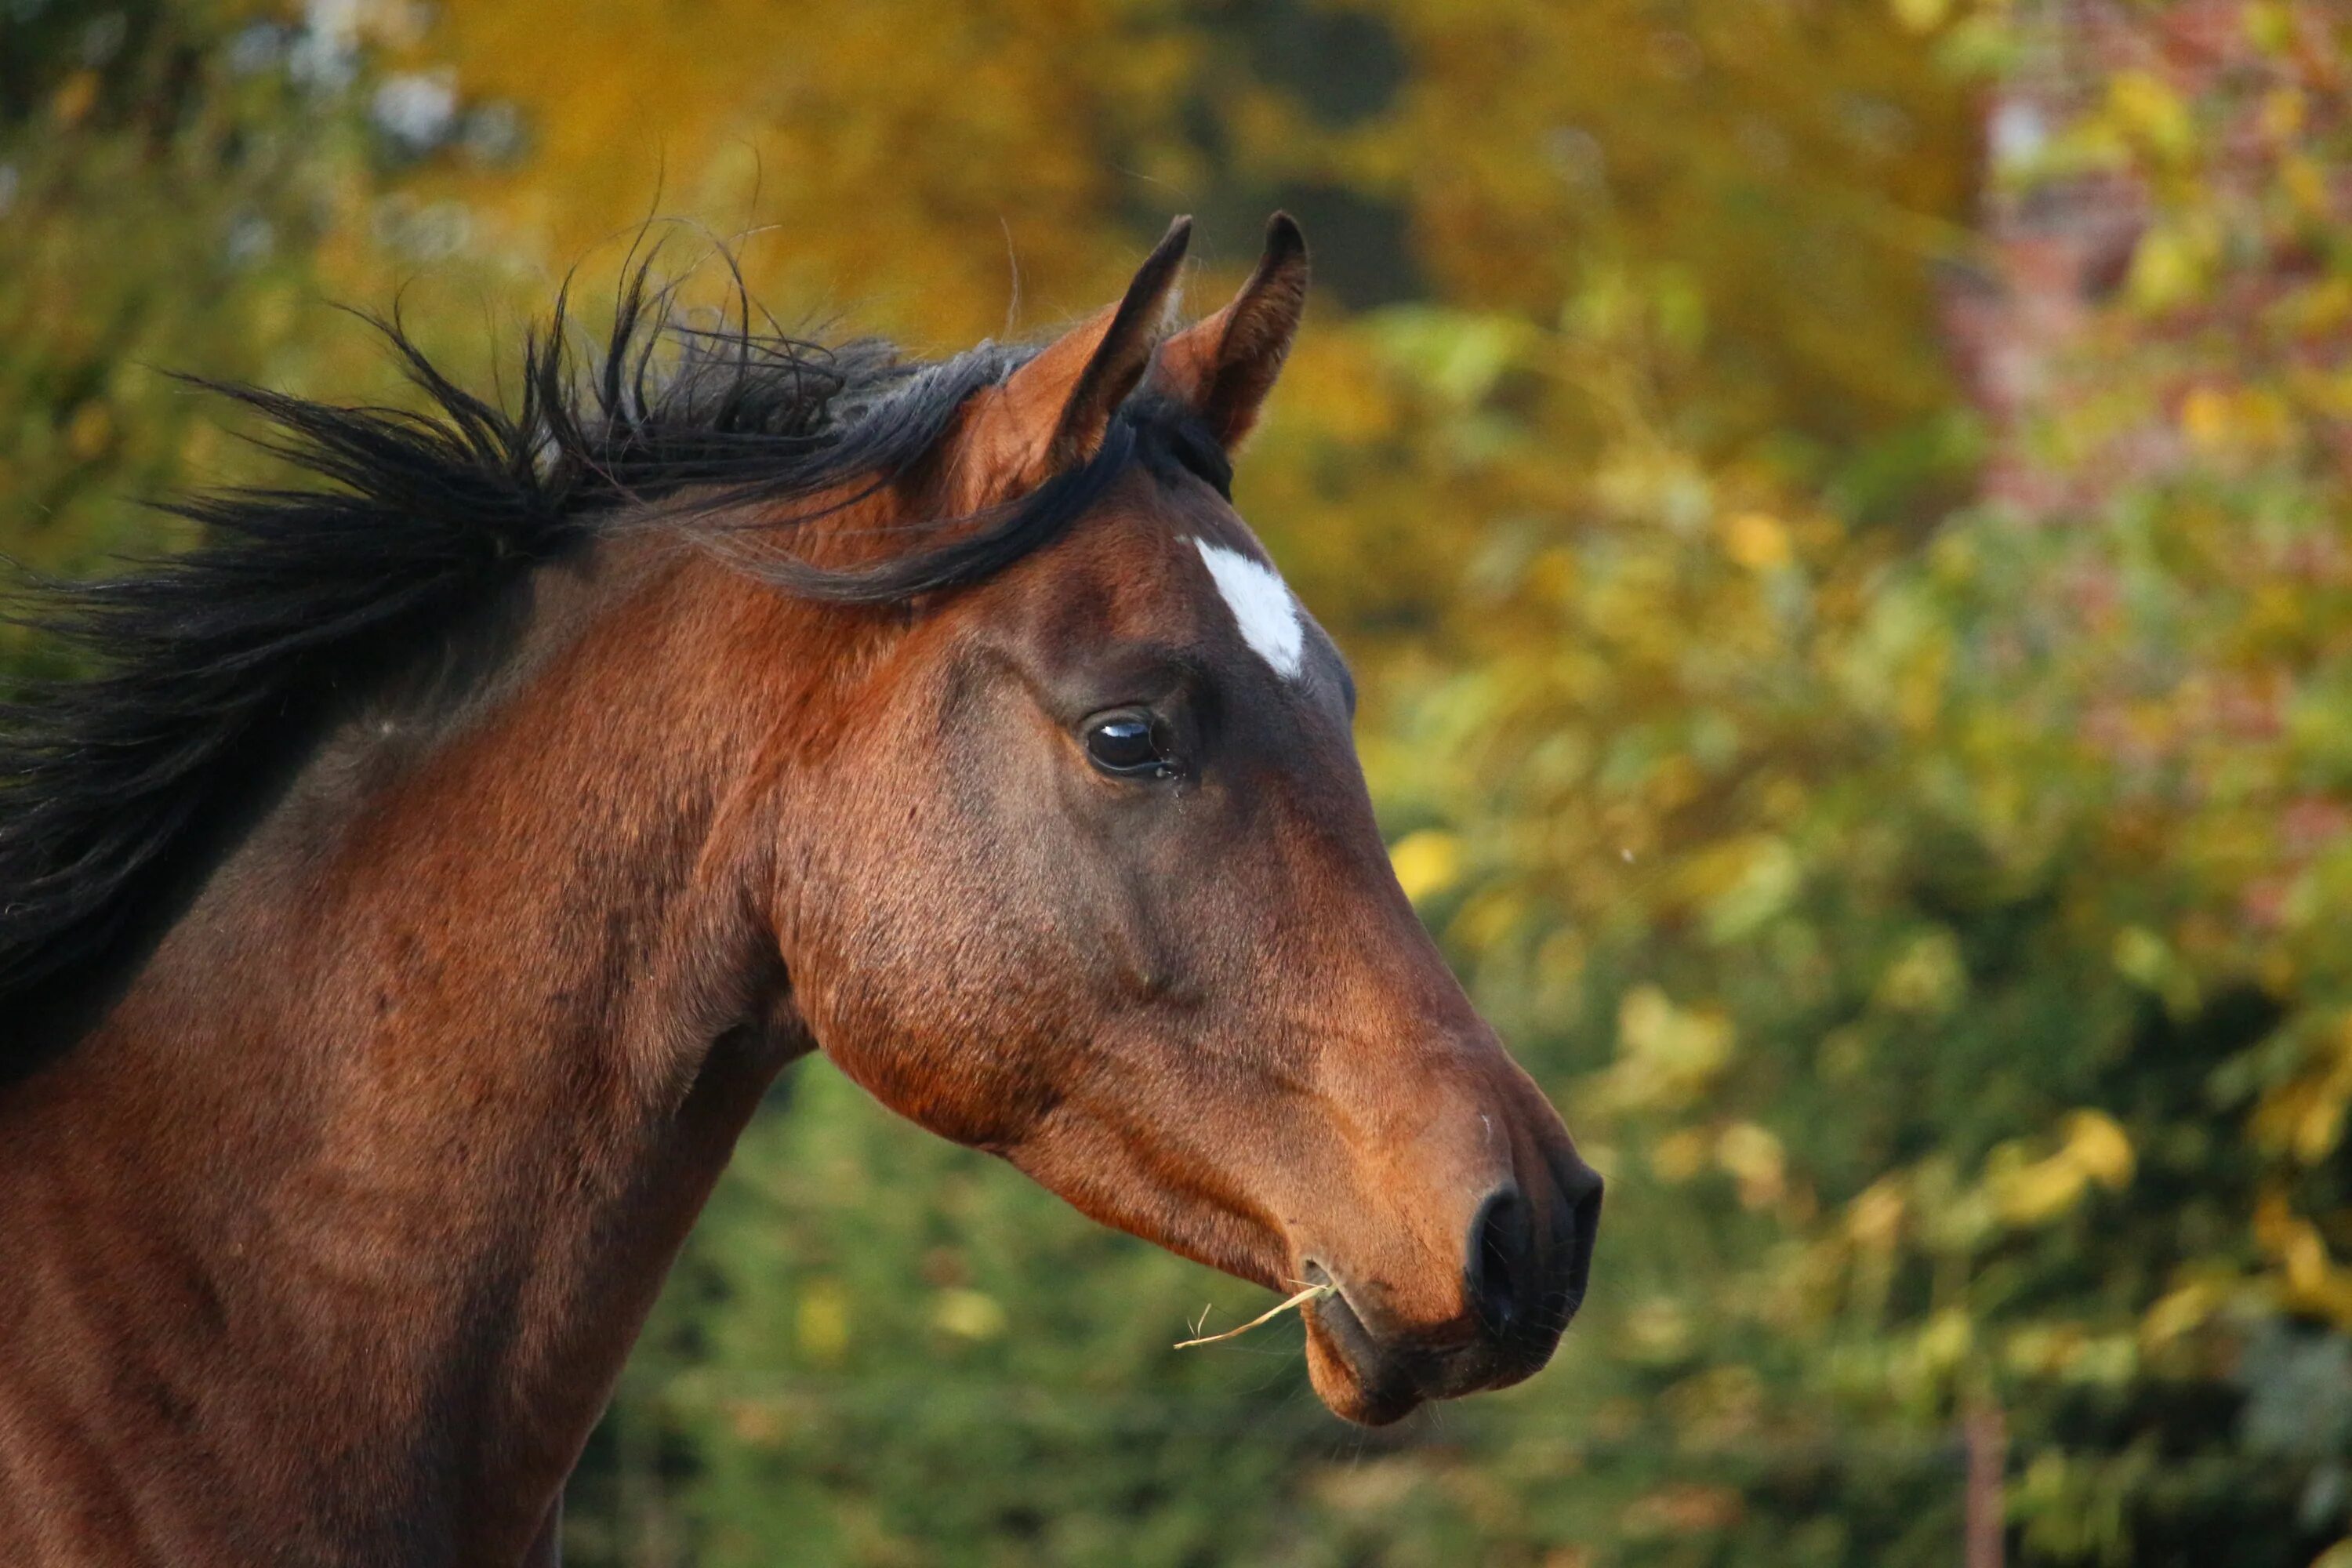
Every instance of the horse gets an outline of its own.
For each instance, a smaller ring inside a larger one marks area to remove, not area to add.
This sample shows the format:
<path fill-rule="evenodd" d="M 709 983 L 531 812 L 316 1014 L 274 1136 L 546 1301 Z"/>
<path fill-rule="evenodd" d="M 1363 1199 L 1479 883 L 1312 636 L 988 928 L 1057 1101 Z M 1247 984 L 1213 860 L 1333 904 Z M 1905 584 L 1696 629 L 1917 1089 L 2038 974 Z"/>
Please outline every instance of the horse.
<path fill-rule="evenodd" d="M 1535 1373 L 1584 1296 L 1602 1188 L 1550 1105 L 1464 994 L 1392 874 L 1353 746 L 1351 676 L 1231 504 L 1232 457 L 1255 424 L 1302 320 L 1309 266 L 1298 226 L 1278 214 L 1239 293 L 1189 327 L 1174 320 L 1190 221 L 1171 226 L 1118 300 L 1046 342 L 921 361 L 869 340 L 820 346 L 730 307 L 717 324 L 626 268 L 609 338 L 584 353 L 564 312 L 526 340 L 513 406 L 458 387 L 388 321 L 419 409 L 352 408 L 231 387 L 309 479 L 176 503 L 203 542 L 93 583 L 39 584 L 18 611 L 81 650 L 72 672 L 26 682 L 0 717 L 0 1556 L 8 1563 L 502 1563 L 554 1562 L 562 1489 L 674 1257 L 747 1121 L 785 1065 L 818 1050 L 885 1105 L 936 1134 L 1003 1158 L 1093 1218 L 1271 1289 L 1305 1289 L 1309 1379 L 1337 1415 L 1368 1425 Z"/>

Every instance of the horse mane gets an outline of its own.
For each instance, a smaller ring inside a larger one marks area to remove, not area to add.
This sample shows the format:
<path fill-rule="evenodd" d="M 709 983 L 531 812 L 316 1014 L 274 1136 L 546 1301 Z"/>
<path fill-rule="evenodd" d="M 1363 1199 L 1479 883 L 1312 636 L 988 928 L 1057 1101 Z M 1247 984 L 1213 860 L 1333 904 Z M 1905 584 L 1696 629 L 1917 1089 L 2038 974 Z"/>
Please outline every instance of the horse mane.
<path fill-rule="evenodd" d="M 575 347 L 564 295 L 522 345 L 520 405 L 508 410 L 444 375 L 393 317 L 374 320 L 423 407 L 339 406 L 253 387 L 191 379 L 257 413 L 266 424 L 255 441 L 310 478 L 304 488 L 248 488 L 161 505 L 204 530 L 196 548 L 95 582 L 32 582 L 0 602 L 0 617 L 58 639 L 87 672 L 23 680 L 0 708 L 0 1017 L 50 1013 L 104 978 L 127 933 L 225 851 L 222 826 L 266 772 L 255 759 L 304 749 L 323 718 L 497 600 L 529 571 L 668 500 L 658 520 L 721 546 L 746 569 L 793 594 L 838 603 L 888 604 L 982 580 L 1059 535 L 1135 458 L 1161 471 L 1171 459 L 1223 488 L 1223 453 L 1176 413 L 1140 397 L 1116 421 L 1098 456 L 1003 509 L 909 532 L 917 545 L 869 567 L 818 569 L 776 546 L 788 524 L 879 490 L 929 456 L 966 397 L 1023 363 L 1034 350 L 989 343 L 940 362 L 919 362 L 872 338 L 828 345 L 776 331 L 738 286 L 737 308 L 715 324 L 689 322 L 643 263 L 625 275 L 609 335 L 591 353 Z M 747 500 L 812 502 L 761 515 L 755 531 L 730 511 Z M 14 1028 L 0 1032 L 0 1081 L 18 1052 Z"/>

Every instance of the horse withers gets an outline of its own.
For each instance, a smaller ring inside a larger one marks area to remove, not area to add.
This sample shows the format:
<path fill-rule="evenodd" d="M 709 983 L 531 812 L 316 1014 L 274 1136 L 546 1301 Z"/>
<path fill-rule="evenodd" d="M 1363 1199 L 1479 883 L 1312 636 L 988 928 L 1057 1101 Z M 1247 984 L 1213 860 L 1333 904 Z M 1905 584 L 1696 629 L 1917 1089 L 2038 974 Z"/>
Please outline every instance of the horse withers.
<path fill-rule="evenodd" d="M 637 273 L 598 365 L 574 364 L 562 321 L 531 345 L 513 413 L 456 388 L 394 331 L 435 415 L 344 409 L 243 391 L 325 484 L 190 502 L 207 542 L 131 578 L 53 590 L 34 614 L 88 649 L 93 673 L 36 688 L 8 710 L 0 759 L 0 1562 L 422 1563 L 551 1559 L 560 1491 L 677 1249 L 763 1091 L 786 1062 L 819 1049 L 886 1104 L 939 1134 L 1002 1156 L 1092 1216 L 1273 1289 L 1328 1285 L 1306 1310 L 1312 1383 L 1335 1413 L 1367 1424 L 1528 1375 L 1546 1361 L 1583 1293 L 1601 1192 L 1554 1112 L 1464 997 L 1392 876 L 1352 747 L 1349 675 L 1228 501 L 1229 458 L 1255 424 L 1301 319 L 1308 269 L 1298 230 L 1280 216 L 1239 295 L 1194 326 L 1167 327 L 1189 226 L 1174 225 L 1118 301 L 1047 344 L 914 363 L 872 343 L 823 349 L 740 327 L 682 330 Z"/>

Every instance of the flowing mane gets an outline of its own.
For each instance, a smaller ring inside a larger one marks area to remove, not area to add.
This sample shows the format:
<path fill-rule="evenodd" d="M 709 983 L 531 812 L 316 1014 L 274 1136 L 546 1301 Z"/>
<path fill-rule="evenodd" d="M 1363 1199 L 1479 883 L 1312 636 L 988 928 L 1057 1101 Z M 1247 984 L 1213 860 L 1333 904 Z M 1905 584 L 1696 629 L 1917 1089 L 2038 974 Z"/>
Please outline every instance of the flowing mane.
<path fill-rule="evenodd" d="M 375 321 L 422 401 L 422 409 L 337 406 L 258 388 L 199 382 L 262 416 L 260 444 L 319 482 L 312 487 L 247 489 L 163 505 L 205 531 L 196 549 L 92 582 L 28 584 L 0 603 L 0 614 L 74 650 L 87 674 L 21 681 L 0 706 L 0 1016 L 28 1019 L 68 1003 L 109 973 L 127 931 L 217 859 L 256 787 L 301 753 L 326 717 L 417 659 L 529 572 L 667 500 L 658 521 L 718 544 L 781 589 L 828 602 L 885 604 L 981 580 L 1051 540 L 1134 458 L 1178 462 L 1223 487 L 1228 473 L 1214 443 L 1145 397 L 1123 412 L 1097 456 L 1005 509 L 946 522 L 904 552 L 856 571 L 820 570 L 778 547 L 782 526 L 814 514 L 763 509 L 757 539 L 742 527 L 740 505 L 868 493 L 920 463 L 948 431 L 963 400 L 1026 363 L 1034 349 L 991 342 L 940 362 L 913 361 L 877 339 L 826 345 L 764 329 L 748 298 L 719 325 L 688 323 L 642 266 L 621 287 L 610 334 L 588 355 L 574 348 L 564 298 L 522 347 L 520 406 L 509 410 L 461 388 L 435 365 L 394 320 Z M 0 1082 L 29 1065 L 14 1027 L 0 1033 Z"/>

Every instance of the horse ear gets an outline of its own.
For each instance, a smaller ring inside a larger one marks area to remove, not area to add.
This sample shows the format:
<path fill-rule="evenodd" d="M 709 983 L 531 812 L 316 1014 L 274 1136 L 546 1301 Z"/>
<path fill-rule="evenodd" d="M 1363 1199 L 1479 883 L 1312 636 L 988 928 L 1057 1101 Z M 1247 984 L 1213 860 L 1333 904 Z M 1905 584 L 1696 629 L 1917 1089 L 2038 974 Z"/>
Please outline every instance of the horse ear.
<path fill-rule="evenodd" d="M 976 397 L 962 439 L 993 484 L 1016 492 L 1091 458 L 1100 447 L 1115 413 L 1140 381 L 1165 331 L 1191 229 L 1191 218 L 1180 216 L 1140 266 L 1120 301 L 1081 321 L 994 388 Z"/>
<path fill-rule="evenodd" d="M 1263 252 L 1254 271 L 1230 303 L 1160 344 L 1153 373 L 1155 384 L 1193 408 L 1229 450 L 1248 434 L 1284 363 L 1304 311 L 1310 266 L 1302 232 L 1287 213 L 1276 212 L 1268 222 Z"/>

